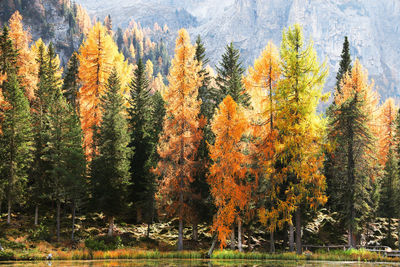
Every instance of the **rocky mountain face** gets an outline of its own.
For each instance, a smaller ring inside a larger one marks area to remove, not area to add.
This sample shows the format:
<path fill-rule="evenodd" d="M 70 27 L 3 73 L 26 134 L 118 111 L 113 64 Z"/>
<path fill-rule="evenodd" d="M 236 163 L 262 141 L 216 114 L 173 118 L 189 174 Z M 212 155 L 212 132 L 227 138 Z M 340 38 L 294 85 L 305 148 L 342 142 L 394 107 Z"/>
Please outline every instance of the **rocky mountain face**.
<path fill-rule="evenodd" d="M 357 57 L 368 70 L 370 77 L 374 79 L 377 87 L 383 98 L 390 96 L 400 96 L 400 40 L 399 35 L 400 27 L 398 23 L 400 19 L 400 1 L 395 0 L 255 0 L 148 0 L 76 0 L 88 8 L 91 14 L 103 18 L 110 13 L 115 26 L 125 26 L 132 17 L 144 26 L 151 26 L 156 22 L 160 25 L 168 24 L 171 34 L 175 35 L 178 28 L 187 27 L 193 38 L 199 33 L 203 38 L 212 64 L 216 64 L 224 50 L 224 46 L 231 41 L 240 48 L 245 66 L 252 64 L 255 59 L 270 39 L 279 46 L 282 29 L 295 23 L 303 25 L 306 38 L 312 38 L 315 47 L 321 60 L 326 60 L 330 69 L 330 75 L 326 87 L 326 91 L 332 89 L 337 69 L 343 42 L 345 34 L 349 37 L 353 59 Z"/>
<path fill-rule="evenodd" d="M 77 6 L 74 6 L 70 0 L 0 0 L 0 25 L 6 24 L 13 13 L 18 10 L 23 17 L 23 23 L 26 29 L 28 27 L 32 36 L 32 41 L 35 41 L 41 37 L 45 43 L 53 42 L 56 52 L 60 55 L 61 63 L 64 67 L 73 51 L 77 50 L 83 38 L 82 30 L 76 21 L 77 21 L 77 16 L 76 12 Z"/>

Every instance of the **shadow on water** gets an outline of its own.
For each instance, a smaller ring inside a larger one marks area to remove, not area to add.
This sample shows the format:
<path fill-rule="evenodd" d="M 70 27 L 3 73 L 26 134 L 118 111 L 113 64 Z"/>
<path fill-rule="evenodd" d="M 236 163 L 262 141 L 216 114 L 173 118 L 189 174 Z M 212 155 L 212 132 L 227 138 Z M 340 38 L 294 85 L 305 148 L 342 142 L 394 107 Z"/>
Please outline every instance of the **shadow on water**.
<path fill-rule="evenodd" d="M 281 267 L 285 266 L 302 267 L 337 267 L 341 266 L 350 267 L 383 267 L 396 266 L 400 267 L 400 264 L 394 263 L 370 263 L 348 262 L 309 261 L 282 261 L 268 260 L 264 261 L 252 260 L 184 260 L 164 259 L 162 260 L 96 260 L 88 261 L 90 260 L 76 261 L 57 261 L 47 262 L 43 261 L 39 262 L 0 262 L 0 267 L 6 266 L 35 267 L 53 267 L 58 266 L 62 267 L 73 266 L 86 267 L 115 266 L 138 266 L 159 266 L 178 267 L 182 266 L 201 267 L 220 267 L 224 266 L 239 267 L 245 267 L 249 266 L 256 267 Z"/>

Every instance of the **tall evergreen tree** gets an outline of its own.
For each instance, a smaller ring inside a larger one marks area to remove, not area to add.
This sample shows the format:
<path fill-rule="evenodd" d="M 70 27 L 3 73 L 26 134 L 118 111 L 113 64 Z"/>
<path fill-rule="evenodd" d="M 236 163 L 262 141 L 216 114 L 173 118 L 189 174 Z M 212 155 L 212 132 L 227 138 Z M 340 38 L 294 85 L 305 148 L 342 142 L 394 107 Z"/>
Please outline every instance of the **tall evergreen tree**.
<path fill-rule="evenodd" d="M 244 106 L 249 106 L 249 96 L 245 91 L 242 84 L 241 79 L 243 74 L 245 70 L 242 66 L 242 62 L 240 60 L 240 54 L 239 50 L 235 48 L 232 42 L 226 46 L 225 51 L 219 64 L 217 68 L 217 74 L 216 83 L 219 90 L 219 96 L 217 100 L 217 106 L 227 95 L 231 95 L 231 96 L 235 102 Z"/>
<path fill-rule="evenodd" d="M 2 133 L 0 137 L 0 144 L 1 158 L 0 171 L 5 180 L 4 181 L 8 205 L 8 212 L 7 223 L 11 224 L 11 215 L 12 205 L 22 195 L 27 176 L 28 168 L 31 162 L 32 144 L 32 134 L 29 102 L 19 85 L 16 73 L 12 71 L 7 73 L 8 77 L 2 86 L 2 91 L 6 105 L 2 111 L 4 120 L 1 125 Z"/>
<path fill-rule="evenodd" d="M 79 62 L 77 54 L 74 52 L 69 60 L 63 83 L 63 93 L 67 100 L 78 113 L 79 115 L 79 105 L 78 101 L 79 83 L 79 79 L 78 75 L 79 71 Z"/>
<path fill-rule="evenodd" d="M 109 228 L 108 235 L 113 236 L 114 220 L 115 216 L 120 215 L 125 209 L 127 204 L 127 191 L 129 183 L 129 164 L 130 150 L 128 146 L 129 142 L 128 126 L 125 113 L 124 100 L 120 93 L 121 85 L 115 68 L 111 73 L 107 83 L 105 92 L 101 99 L 102 124 L 95 135 L 95 139 L 99 153 L 92 160 L 91 170 L 92 196 L 95 202 L 97 209 L 105 214 L 109 221 Z"/>
<path fill-rule="evenodd" d="M 374 142 L 375 136 L 372 130 L 377 102 L 377 97 L 368 81 L 366 72 L 358 61 L 356 61 L 351 73 L 346 74 L 341 87 L 342 93 L 335 95 L 335 105 L 330 114 L 329 121 L 329 131 L 328 135 L 331 143 L 337 148 L 332 151 L 332 176 L 333 184 L 339 185 L 334 194 L 330 195 L 335 211 L 339 213 L 348 230 L 348 238 L 349 246 L 356 247 L 356 235 L 362 229 L 371 213 L 372 209 L 371 193 L 372 189 L 371 181 L 376 176 L 375 169 L 376 163 L 373 156 L 375 152 Z"/>
<path fill-rule="evenodd" d="M 151 152 L 150 127 L 151 129 L 151 100 L 149 82 L 146 77 L 145 66 L 140 58 L 138 61 L 137 68 L 134 72 L 134 76 L 130 84 L 130 106 L 128 110 L 129 118 L 129 124 L 131 139 L 130 147 L 134 153 L 131 156 L 131 186 L 130 193 L 131 199 L 134 204 L 138 223 L 143 222 L 143 218 L 147 223 L 151 220 L 151 215 L 148 211 L 152 209 L 154 190 L 154 177 L 149 172 L 149 159 Z M 144 218 L 143 215 L 149 215 L 150 218 Z"/>
<path fill-rule="evenodd" d="M 351 71 L 352 66 L 351 65 L 351 60 L 349 44 L 347 35 L 345 37 L 343 47 L 341 55 L 341 59 L 338 72 L 336 76 L 336 91 L 337 93 L 341 93 L 341 82 L 345 74 L 349 71 Z"/>

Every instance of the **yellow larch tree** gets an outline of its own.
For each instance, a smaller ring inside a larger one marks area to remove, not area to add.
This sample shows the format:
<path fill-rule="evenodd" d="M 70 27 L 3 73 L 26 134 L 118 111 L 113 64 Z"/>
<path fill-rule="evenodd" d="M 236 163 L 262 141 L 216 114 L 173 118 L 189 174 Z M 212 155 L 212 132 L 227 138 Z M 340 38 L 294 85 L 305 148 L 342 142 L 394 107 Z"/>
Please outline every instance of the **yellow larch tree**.
<path fill-rule="evenodd" d="M 87 38 L 80 47 L 78 57 L 80 62 L 79 73 L 79 77 L 82 83 L 78 98 L 79 98 L 81 117 L 82 128 L 84 133 L 84 145 L 87 156 L 92 152 L 93 128 L 100 126 L 102 114 L 100 108 L 100 99 L 104 94 L 107 80 L 113 68 L 115 68 L 121 80 L 121 94 L 127 94 L 128 89 L 127 87 L 132 69 L 132 66 L 125 61 L 123 55 L 118 52 L 118 48 L 111 36 L 107 33 L 107 29 L 98 22 L 89 32 Z"/>
<path fill-rule="evenodd" d="M 38 65 L 35 59 L 35 53 L 30 48 L 31 36 L 29 31 L 24 30 L 22 21 L 22 17 L 17 10 L 11 17 L 9 21 L 10 33 L 10 37 L 13 42 L 13 45 L 18 54 L 17 60 L 18 74 L 21 80 L 21 86 L 23 86 L 26 95 L 31 102 L 34 98 L 36 87 L 38 80 Z"/>
<path fill-rule="evenodd" d="M 396 122 L 395 123 L 397 112 L 398 112 L 398 108 L 392 98 L 388 98 L 379 109 L 379 131 L 378 138 L 379 152 L 378 156 L 379 162 L 381 166 L 385 166 L 388 157 L 389 149 L 395 150 L 395 146 Z"/>
<path fill-rule="evenodd" d="M 175 56 L 174 56 L 168 77 L 169 85 L 162 94 L 165 104 L 166 112 L 163 130 L 161 134 L 158 146 L 158 151 L 160 158 L 156 171 L 162 178 L 159 189 L 158 198 L 165 211 L 168 216 L 175 216 L 179 218 L 178 251 L 183 249 L 183 221 L 190 219 L 192 211 L 188 203 L 193 196 L 190 185 L 194 181 L 194 177 L 196 169 L 196 156 L 199 144 L 202 138 L 202 133 L 201 129 L 202 123 L 199 117 L 201 101 L 197 99 L 198 89 L 201 83 L 201 78 L 198 73 L 201 66 L 194 58 L 195 50 L 190 41 L 189 35 L 185 29 L 180 29 L 176 41 Z"/>

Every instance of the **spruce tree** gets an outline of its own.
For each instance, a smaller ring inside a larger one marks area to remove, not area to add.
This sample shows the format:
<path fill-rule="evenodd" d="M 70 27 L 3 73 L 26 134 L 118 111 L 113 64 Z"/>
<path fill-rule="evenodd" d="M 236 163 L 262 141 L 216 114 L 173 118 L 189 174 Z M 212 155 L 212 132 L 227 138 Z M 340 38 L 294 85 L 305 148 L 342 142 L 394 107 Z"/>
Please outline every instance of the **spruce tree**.
<path fill-rule="evenodd" d="M 134 76 L 130 84 L 130 106 L 128 110 L 130 134 L 131 138 L 130 146 L 133 152 L 131 156 L 130 168 L 131 172 L 131 187 L 130 192 L 131 200 L 134 204 L 138 223 L 145 221 L 149 223 L 152 217 L 148 212 L 152 207 L 154 191 L 154 182 L 153 177 L 149 172 L 149 158 L 151 151 L 150 129 L 151 113 L 151 100 L 149 82 L 146 77 L 145 66 L 140 58 L 138 61 L 137 68 L 134 72 Z M 150 215 L 144 218 L 143 215 Z"/>
<path fill-rule="evenodd" d="M 217 99 L 217 106 L 227 95 L 231 95 L 235 102 L 244 106 L 249 106 L 249 97 L 242 85 L 241 78 L 245 71 L 240 60 L 240 54 L 239 50 L 235 48 L 232 42 L 225 47 L 225 53 L 222 55 L 222 59 L 219 64 L 217 68 L 217 74 L 216 83 L 219 90 L 219 96 Z"/>
<path fill-rule="evenodd" d="M 208 144 L 214 143 L 215 137 L 211 130 L 211 121 L 214 114 L 214 110 L 216 109 L 216 99 L 218 96 L 215 90 L 211 85 L 211 77 L 209 72 L 205 67 L 209 60 L 206 56 L 206 50 L 199 34 L 196 40 L 195 47 L 195 58 L 201 66 L 197 75 L 203 79 L 198 91 L 198 99 L 202 101 L 200 107 L 200 116 L 203 120 L 203 138 L 200 143 L 197 156 L 199 163 L 199 168 L 194 181 L 191 185 L 194 193 L 192 200 L 192 204 L 198 212 L 193 220 L 193 240 L 197 241 L 198 237 L 197 228 L 198 223 L 206 221 L 209 222 L 212 220 L 212 216 L 213 206 L 210 200 L 209 184 L 207 183 L 206 178 L 209 172 L 208 167 L 210 159 Z"/>
<path fill-rule="evenodd" d="M 77 54 L 74 52 L 71 57 L 68 63 L 67 71 L 66 71 L 63 84 L 63 93 L 67 100 L 78 113 L 79 115 L 79 103 L 77 103 L 78 94 L 79 90 L 79 84 L 78 79 L 79 81 L 78 75 L 79 71 L 79 62 Z"/>
<path fill-rule="evenodd" d="M 8 212 L 7 223 L 11 224 L 11 214 L 12 206 L 24 192 L 24 188 L 27 178 L 28 168 L 31 162 L 33 146 L 32 145 L 32 135 L 30 111 L 29 103 L 22 89 L 19 85 L 17 76 L 14 71 L 7 72 L 8 78 L 2 85 L 2 93 L 7 104 L 4 110 L 2 110 L 2 115 L 4 120 L 1 125 L 2 134 L 0 137 L 1 164 L 0 165 L 2 177 L 6 180 L 4 182 L 8 205 Z"/>
<path fill-rule="evenodd" d="M 6 75 L 7 79 L 2 83 L 0 88 L 5 101 L 0 106 L 0 127 L 1 131 L 0 140 L 1 143 L 0 148 L 0 168 L 2 191 L 6 194 L 8 205 L 8 212 L 7 223 L 11 223 L 11 214 L 12 204 L 20 197 L 23 192 L 23 186 L 26 181 L 28 167 L 31 161 L 32 146 L 31 123 L 29 104 L 22 88 L 20 87 L 17 75 L 17 51 L 14 50 L 12 41 L 11 41 L 8 28 L 4 26 L 0 39 L 0 75 Z"/>
<path fill-rule="evenodd" d="M 351 73 L 346 75 L 341 89 L 343 93 L 335 95 L 335 105 L 330 112 L 329 121 L 328 134 L 330 142 L 335 148 L 332 152 L 331 159 L 332 159 L 330 183 L 335 186 L 333 191 L 330 196 L 333 209 L 338 213 L 342 221 L 346 225 L 348 232 L 348 238 L 349 246 L 356 247 L 356 235 L 365 225 L 370 218 L 373 211 L 373 195 L 374 191 L 371 182 L 372 178 L 375 174 L 375 165 L 373 157 L 374 153 L 374 143 L 375 137 L 371 127 L 373 120 L 373 114 L 376 108 L 376 97 L 373 93 L 366 74 L 360 63 L 357 60 Z"/>
<path fill-rule="evenodd" d="M 345 36 L 343 47 L 341 55 L 341 59 L 338 72 L 336 76 L 336 87 L 337 93 L 341 93 L 340 84 L 342 80 L 344 75 L 349 71 L 351 71 L 351 61 L 349 45 L 348 38 L 349 37 Z"/>
<path fill-rule="evenodd" d="M 101 98 L 102 124 L 99 126 L 98 131 L 95 135 L 95 140 L 97 144 L 98 154 L 93 158 L 91 169 L 92 196 L 98 211 L 103 212 L 109 220 L 109 228 L 108 235 L 112 237 L 114 224 L 114 218 L 122 213 L 127 208 L 127 191 L 129 183 L 129 164 L 130 150 L 128 146 L 130 140 L 128 132 L 128 124 L 126 119 L 124 103 L 123 97 L 120 93 L 121 86 L 119 78 L 114 68 L 107 81 L 105 94 Z"/>

